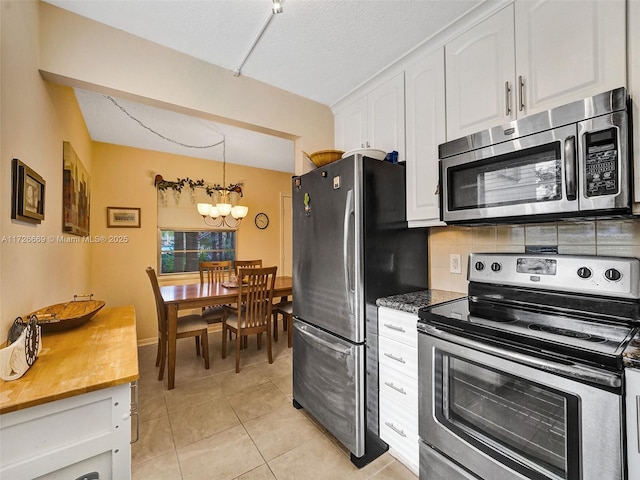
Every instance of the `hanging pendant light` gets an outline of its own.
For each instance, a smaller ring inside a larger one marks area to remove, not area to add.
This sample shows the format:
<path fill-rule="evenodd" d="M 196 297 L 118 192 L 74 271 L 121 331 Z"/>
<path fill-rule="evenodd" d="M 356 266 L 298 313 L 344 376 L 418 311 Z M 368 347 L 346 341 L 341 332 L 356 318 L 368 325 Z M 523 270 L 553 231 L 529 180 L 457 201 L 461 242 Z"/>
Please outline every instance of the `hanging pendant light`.
<path fill-rule="evenodd" d="M 249 207 L 240 205 L 232 205 L 226 185 L 226 153 L 225 155 L 226 145 L 223 138 L 223 175 L 221 197 L 219 202 L 214 205 L 210 203 L 197 203 L 198 212 L 203 218 L 207 225 L 218 228 L 225 227 L 234 229 L 238 228 L 243 218 L 247 216 Z"/>

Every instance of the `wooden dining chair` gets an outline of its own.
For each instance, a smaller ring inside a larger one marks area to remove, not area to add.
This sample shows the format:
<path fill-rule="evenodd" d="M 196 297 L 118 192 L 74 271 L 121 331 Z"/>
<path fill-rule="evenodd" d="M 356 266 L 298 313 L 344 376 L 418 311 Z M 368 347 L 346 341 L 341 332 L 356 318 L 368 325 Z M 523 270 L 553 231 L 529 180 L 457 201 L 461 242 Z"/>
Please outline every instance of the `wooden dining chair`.
<path fill-rule="evenodd" d="M 253 334 L 257 334 L 258 349 L 261 348 L 262 333 L 266 333 L 269 364 L 273 363 L 270 331 L 273 296 L 277 267 L 272 267 L 263 267 L 243 268 L 239 270 L 239 278 L 247 278 L 247 284 L 239 283 L 237 304 L 245 303 L 243 308 L 234 312 L 228 312 L 223 320 L 222 341 L 222 358 L 226 358 L 227 350 L 227 331 L 235 333 L 236 351 L 236 373 L 239 373 L 240 354 L 242 338 Z"/>
<path fill-rule="evenodd" d="M 242 268 L 258 268 L 262 267 L 262 262 L 261 258 L 256 260 L 235 260 L 234 265 L 236 277 L 240 280 L 239 269 Z"/>
<path fill-rule="evenodd" d="M 163 378 L 167 355 L 168 335 L 168 327 L 166 307 L 161 295 L 156 273 L 152 267 L 147 267 L 146 271 L 151 283 L 156 303 L 158 328 L 158 347 L 156 361 L 156 366 L 160 366 L 158 380 L 162 380 Z M 178 316 L 177 329 L 177 339 L 189 337 L 195 337 L 196 351 L 197 356 L 200 356 L 200 346 L 202 346 L 202 357 L 204 357 L 205 368 L 210 369 L 208 342 L 208 325 L 201 315 L 193 314 L 179 317 Z"/>
<path fill-rule="evenodd" d="M 257 259 L 255 260 L 235 260 L 234 265 L 234 272 L 237 280 L 240 284 L 242 282 L 242 278 L 239 273 L 239 269 L 244 268 L 257 268 L 262 267 L 262 259 Z M 225 309 L 227 313 L 237 313 L 237 305 L 233 305 L 231 306 L 226 306 Z"/>
<path fill-rule="evenodd" d="M 223 282 L 229 280 L 231 275 L 232 263 L 231 261 L 200 261 L 199 265 L 200 281 L 201 285 L 205 283 Z M 224 314 L 225 307 L 222 305 L 213 305 L 215 306 L 203 307 L 201 315 L 208 324 L 218 323 L 222 321 Z"/>
<path fill-rule="evenodd" d="M 278 315 L 282 315 L 283 319 L 283 331 L 287 331 L 288 341 L 288 347 L 292 348 L 292 331 L 293 309 L 293 302 L 285 299 L 273 305 L 272 309 L 273 321 L 273 331 L 274 341 L 278 342 Z"/>

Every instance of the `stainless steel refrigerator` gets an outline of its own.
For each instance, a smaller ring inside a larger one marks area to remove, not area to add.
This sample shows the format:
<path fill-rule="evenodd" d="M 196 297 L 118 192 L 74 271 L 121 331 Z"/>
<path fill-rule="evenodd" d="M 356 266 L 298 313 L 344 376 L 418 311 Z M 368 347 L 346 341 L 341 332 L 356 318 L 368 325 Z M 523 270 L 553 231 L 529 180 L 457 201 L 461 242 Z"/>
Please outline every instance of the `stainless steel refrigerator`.
<path fill-rule="evenodd" d="M 379 438 L 378 411 L 378 340 L 376 298 L 427 289 L 427 229 L 407 229 L 405 202 L 405 167 L 358 155 L 354 155 L 293 178 L 293 406 L 305 409 L 350 450 L 352 462 L 360 468 L 387 450 L 387 445 Z"/>

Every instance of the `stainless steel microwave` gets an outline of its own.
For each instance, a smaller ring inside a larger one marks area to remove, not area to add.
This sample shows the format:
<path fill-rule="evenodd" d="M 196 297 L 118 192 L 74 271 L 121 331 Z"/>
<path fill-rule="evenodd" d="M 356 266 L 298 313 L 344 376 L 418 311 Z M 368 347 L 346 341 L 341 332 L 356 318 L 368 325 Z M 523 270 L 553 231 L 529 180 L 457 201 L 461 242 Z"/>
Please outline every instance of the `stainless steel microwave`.
<path fill-rule="evenodd" d="M 630 139 L 631 125 L 626 88 L 619 88 L 592 97 L 520 119 L 505 125 L 447 142 L 439 146 L 440 202 L 441 220 L 449 224 L 497 223 L 514 223 L 589 216 L 615 216 L 631 214 L 632 174 Z"/>

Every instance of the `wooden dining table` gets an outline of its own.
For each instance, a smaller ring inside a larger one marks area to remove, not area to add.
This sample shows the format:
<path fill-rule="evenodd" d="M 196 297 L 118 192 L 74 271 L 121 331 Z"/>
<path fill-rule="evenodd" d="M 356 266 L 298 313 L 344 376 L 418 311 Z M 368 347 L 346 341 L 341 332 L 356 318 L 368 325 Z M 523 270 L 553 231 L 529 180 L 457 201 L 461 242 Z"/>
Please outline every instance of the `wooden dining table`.
<path fill-rule="evenodd" d="M 178 310 L 193 309 L 215 305 L 232 304 L 237 302 L 238 292 L 238 287 L 231 288 L 223 286 L 228 282 L 203 283 L 176 285 L 164 285 L 159 288 L 167 311 L 168 331 L 168 390 L 174 389 L 175 383 L 176 340 L 178 316 Z M 274 298 L 292 296 L 292 277 L 288 276 L 276 277 L 274 289 Z"/>

